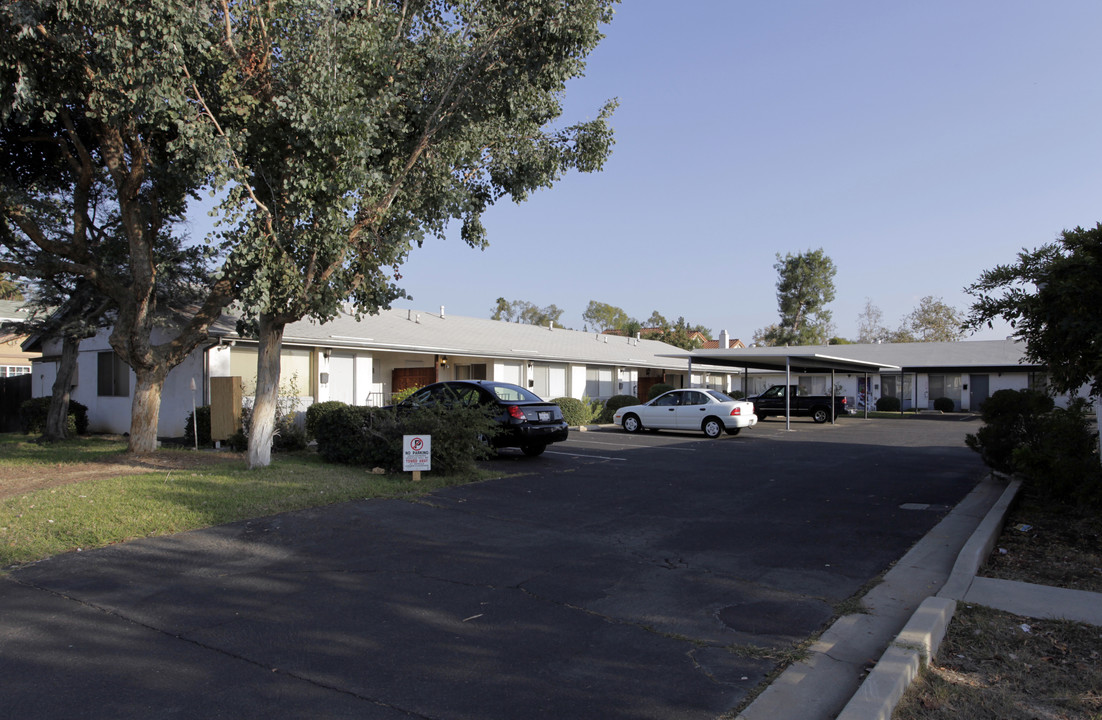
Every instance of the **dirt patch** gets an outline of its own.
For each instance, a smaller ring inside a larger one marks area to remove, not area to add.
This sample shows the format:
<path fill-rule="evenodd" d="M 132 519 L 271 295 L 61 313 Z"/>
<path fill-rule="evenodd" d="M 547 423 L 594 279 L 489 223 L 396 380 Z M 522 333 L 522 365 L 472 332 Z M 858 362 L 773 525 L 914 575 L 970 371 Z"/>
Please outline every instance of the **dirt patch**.
<path fill-rule="evenodd" d="M 980 576 L 1102 593 L 1102 513 L 1074 506 L 1053 503 L 1024 490 L 1007 517 L 1004 528 L 987 563 L 979 572 Z"/>
<path fill-rule="evenodd" d="M 185 471 L 217 464 L 237 463 L 244 464 L 243 456 L 235 453 L 207 451 L 160 450 L 152 453 L 142 454 L 131 454 L 124 452 L 107 456 L 97 461 L 76 463 L 38 464 L 5 469 L 4 477 L 0 478 L 0 498 L 10 497 L 41 489 L 62 486 L 92 480 L 163 471 Z"/>

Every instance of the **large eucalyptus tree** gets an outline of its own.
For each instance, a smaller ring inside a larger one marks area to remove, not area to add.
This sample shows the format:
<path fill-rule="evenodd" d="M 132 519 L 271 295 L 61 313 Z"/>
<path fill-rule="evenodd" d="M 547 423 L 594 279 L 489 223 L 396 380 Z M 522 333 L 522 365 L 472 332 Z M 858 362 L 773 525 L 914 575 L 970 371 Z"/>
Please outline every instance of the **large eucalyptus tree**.
<path fill-rule="evenodd" d="M 259 339 L 258 382 L 249 465 L 267 465 L 278 389 L 279 352 L 285 324 L 306 317 L 329 320 L 347 303 L 357 312 L 374 312 L 401 294 L 396 269 L 426 234 L 442 235 L 450 220 L 462 221 L 462 239 L 476 248 L 487 244 L 481 214 L 501 197 L 521 201 L 536 188 L 551 186 L 566 170 L 598 171 L 612 147 L 608 104 L 590 121 L 570 126 L 558 122 L 566 81 L 580 73 L 616 0 L 264 0 L 119 3 L 112 0 L 16 0 L 2 6 L 0 123 L 13 148 L 26 155 L 42 153 L 62 167 L 63 181 L 36 182 L 7 173 L 0 194 L 5 242 L 31 242 L 60 259 L 66 271 L 85 276 L 119 307 L 111 344 L 137 373 L 129 449 L 140 452 L 155 447 L 160 390 L 167 372 L 199 344 L 225 305 L 236 300 Z M 210 240 L 221 253 L 222 266 L 210 276 L 195 311 L 168 342 L 153 344 L 159 243 L 196 191 L 224 188 L 220 234 Z M 106 272 L 91 240 L 96 234 L 86 196 L 99 171 L 110 177 L 129 250 L 125 277 Z M 39 229 L 32 200 L 57 192 L 69 194 L 71 209 L 69 240 L 60 242 Z"/>
<path fill-rule="evenodd" d="M 257 387 L 249 447 L 249 466 L 268 465 L 277 399 L 281 340 L 287 324 L 308 316 L 322 322 L 335 316 L 347 301 L 355 312 L 374 313 L 400 295 L 397 268 L 426 235 L 442 236 L 450 221 L 460 221 L 462 239 L 476 249 L 487 245 L 481 214 L 500 198 L 522 201 L 534 190 L 552 185 L 566 170 L 598 171 L 611 150 L 610 102 L 589 122 L 567 126 L 559 123 L 566 81 L 581 74 L 585 58 L 601 38 L 600 27 L 611 19 L 613 0 L 444 0 L 363 2 L 295 0 L 273 4 L 259 0 L 227 6 L 225 48 L 237 71 L 217 101 L 235 112 L 210 111 L 211 122 L 222 128 L 241 171 L 226 204 L 247 214 L 233 228 L 237 261 L 250 269 L 250 281 L 238 298 L 259 341 Z"/>

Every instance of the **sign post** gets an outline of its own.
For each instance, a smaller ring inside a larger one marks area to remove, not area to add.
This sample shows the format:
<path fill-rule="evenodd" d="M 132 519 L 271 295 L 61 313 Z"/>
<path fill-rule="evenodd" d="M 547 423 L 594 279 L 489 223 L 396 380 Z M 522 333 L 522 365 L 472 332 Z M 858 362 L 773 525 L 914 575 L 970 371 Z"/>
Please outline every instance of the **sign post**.
<path fill-rule="evenodd" d="M 413 481 L 421 481 L 421 472 L 431 470 L 431 435 L 403 435 L 403 471 L 413 471 Z"/>

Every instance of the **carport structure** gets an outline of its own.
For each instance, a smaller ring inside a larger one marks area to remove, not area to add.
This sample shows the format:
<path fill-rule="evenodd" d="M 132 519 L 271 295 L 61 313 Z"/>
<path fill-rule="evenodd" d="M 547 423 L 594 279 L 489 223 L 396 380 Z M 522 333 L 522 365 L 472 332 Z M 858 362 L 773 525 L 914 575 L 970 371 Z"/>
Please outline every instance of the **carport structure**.
<path fill-rule="evenodd" d="M 670 357 L 687 358 L 689 363 L 689 376 L 691 382 L 693 363 L 715 366 L 742 368 L 744 380 L 747 373 L 752 369 L 778 371 L 784 369 L 786 387 L 792 387 L 791 376 L 793 372 L 804 374 L 829 372 L 831 377 L 831 423 L 835 423 L 834 404 L 835 373 L 839 371 L 849 373 L 863 373 L 867 379 L 869 374 L 885 371 L 901 371 L 900 366 L 811 352 L 800 352 L 800 348 L 786 347 L 766 348 L 696 350 L 684 355 L 674 355 Z M 785 392 L 786 430 L 791 430 L 791 416 L 790 393 Z M 865 411 L 867 417 L 868 408 L 866 402 Z"/>

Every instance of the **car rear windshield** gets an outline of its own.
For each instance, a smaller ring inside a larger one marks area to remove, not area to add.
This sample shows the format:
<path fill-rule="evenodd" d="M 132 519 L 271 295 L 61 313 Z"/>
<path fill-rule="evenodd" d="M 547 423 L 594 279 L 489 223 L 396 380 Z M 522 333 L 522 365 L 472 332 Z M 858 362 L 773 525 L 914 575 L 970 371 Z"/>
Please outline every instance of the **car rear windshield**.
<path fill-rule="evenodd" d="M 518 386 L 505 384 L 490 386 L 491 391 L 501 402 L 541 402 L 542 400 L 536 395 Z"/>
<path fill-rule="evenodd" d="M 707 390 L 708 394 L 714 398 L 721 402 L 735 402 L 734 398 L 732 398 L 724 393 L 714 390 Z"/>

